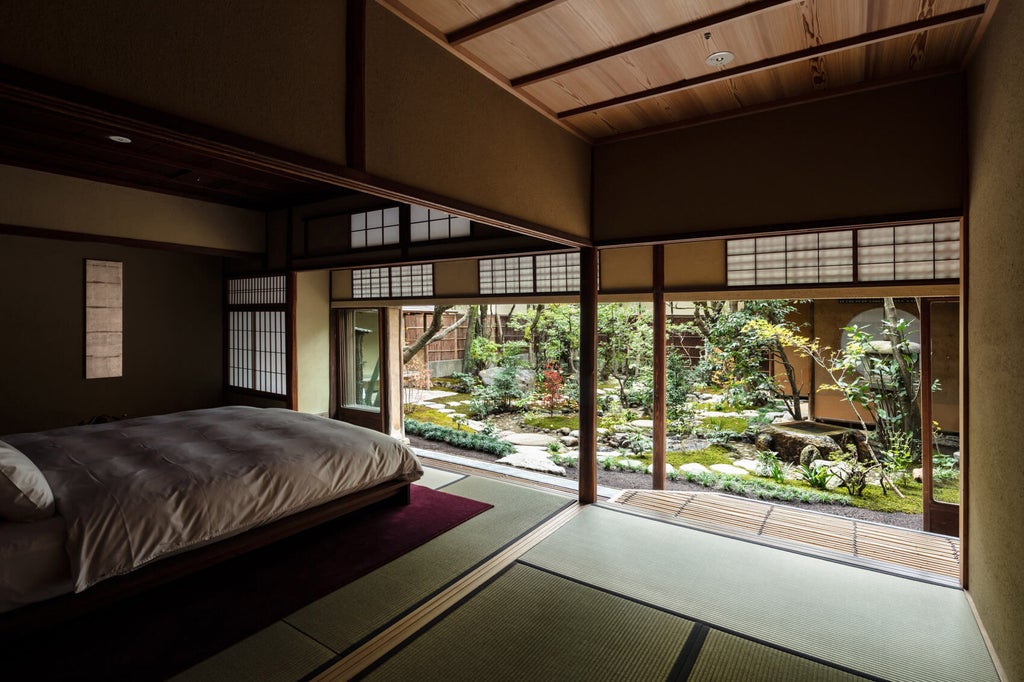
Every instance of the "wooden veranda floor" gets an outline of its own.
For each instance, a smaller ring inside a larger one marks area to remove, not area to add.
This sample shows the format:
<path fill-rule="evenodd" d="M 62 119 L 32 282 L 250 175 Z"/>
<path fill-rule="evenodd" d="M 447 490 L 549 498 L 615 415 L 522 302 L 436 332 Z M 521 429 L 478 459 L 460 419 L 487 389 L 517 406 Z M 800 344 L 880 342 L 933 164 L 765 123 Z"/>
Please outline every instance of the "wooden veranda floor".
<path fill-rule="evenodd" d="M 625 490 L 608 502 L 680 521 L 689 525 L 736 534 L 758 536 L 768 540 L 796 543 L 812 551 L 823 551 L 839 558 L 845 556 L 873 563 L 880 562 L 893 565 L 897 572 L 939 577 L 942 582 L 960 582 L 960 542 L 957 538 L 894 527 L 764 502 L 715 493 L 673 491 Z"/>

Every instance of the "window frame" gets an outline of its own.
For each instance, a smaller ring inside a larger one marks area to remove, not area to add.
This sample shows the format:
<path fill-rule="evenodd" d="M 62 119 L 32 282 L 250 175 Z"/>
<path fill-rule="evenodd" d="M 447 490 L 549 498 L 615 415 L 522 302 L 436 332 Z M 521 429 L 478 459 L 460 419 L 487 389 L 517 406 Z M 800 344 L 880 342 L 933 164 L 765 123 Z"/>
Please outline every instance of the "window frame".
<path fill-rule="evenodd" d="M 293 396 L 292 380 L 293 376 L 294 340 L 294 277 L 288 274 L 270 273 L 254 275 L 228 275 L 224 280 L 223 388 L 227 392 L 283 400 L 291 404 Z M 261 315 L 273 317 L 264 317 L 264 321 L 274 320 L 262 339 L 258 335 L 257 323 Z M 247 327 L 238 328 L 233 325 L 233 316 L 245 315 L 250 323 Z M 234 377 L 237 372 L 248 372 L 251 386 L 240 385 Z M 234 345 L 240 336 L 248 333 L 248 345 Z M 250 290 L 239 289 L 233 285 L 248 282 L 256 286 Z M 279 387 L 281 391 L 265 390 L 256 387 Z M 273 366 L 267 365 L 266 358 L 272 359 Z M 262 344 L 271 339 L 270 347 Z M 239 362 L 238 358 L 245 358 L 245 362 Z"/>

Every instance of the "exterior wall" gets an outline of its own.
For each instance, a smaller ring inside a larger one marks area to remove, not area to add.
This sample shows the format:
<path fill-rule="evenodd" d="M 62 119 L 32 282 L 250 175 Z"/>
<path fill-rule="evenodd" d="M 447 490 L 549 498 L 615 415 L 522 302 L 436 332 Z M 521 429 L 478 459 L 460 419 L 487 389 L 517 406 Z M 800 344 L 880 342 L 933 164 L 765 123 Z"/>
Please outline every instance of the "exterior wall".
<path fill-rule="evenodd" d="M 947 210 L 951 216 L 961 214 L 963 177 L 963 80 L 958 76 L 949 76 L 811 103 L 595 148 L 594 241 L 674 237 L 771 225 L 782 227 L 810 221 L 855 220 L 863 217 Z"/>
<path fill-rule="evenodd" d="M 942 390 L 933 394 L 933 417 L 944 431 L 959 432 L 959 354 L 958 317 L 955 305 L 944 305 L 933 310 L 932 329 L 932 343 L 934 350 L 932 361 L 933 378 L 939 380 Z M 805 335 L 819 338 L 821 345 L 834 349 L 839 348 L 843 341 L 842 327 L 847 326 L 856 315 L 868 310 L 881 307 L 881 302 L 850 303 L 827 299 L 815 299 Z M 843 401 L 839 392 L 822 388 L 833 382 L 823 370 L 815 368 L 815 418 L 856 422 L 858 418 L 849 404 Z M 920 315 L 913 304 L 898 304 L 898 308 L 919 319 Z M 868 329 L 877 339 L 880 335 L 880 329 Z M 870 425 L 871 421 L 865 410 L 860 413 Z"/>
<path fill-rule="evenodd" d="M 326 270 L 296 273 L 295 330 L 297 380 L 296 410 L 316 414 L 328 414 L 330 410 L 330 316 L 329 274 Z"/>
<path fill-rule="evenodd" d="M 366 118 L 366 170 L 375 175 L 583 238 L 590 237 L 590 147 L 496 86 L 378 4 L 367 3 Z"/>
<path fill-rule="evenodd" d="M 186 0 L 142 3 L 131 0 L 107 0 L 103 2 L 41 2 L 13 0 L 0 4 L 0 62 L 41 75 L 338 163 L 345 163 L 345 0 L 305 0 L 301 2 L 276 2 L 269 0 Z"/>
<path fill-rule="evenodd" d="M 183 198 L 9 166 L 0 165 L 0 224 L 151 241 L 232 251 L 262 253 L 265 247 L 264 213 Z"/>
<path fill-rule="evenodd" d="M 222 270 L 220 257 L 175 253 L 103 244 L 0 235 L 0 307 L 4 331 L 0 336 L 0 434 L 73 425 L 97 415 L 136 416 L 215 406 L 222 401 Z M 124 369 L 122 378 L 84 380 L 84 261 L 87 257 L 124 262 Z"/>
<path fill-rule="evenodd" d="M 1001 1 L 969 70 L 969 205 L 967 235 L 968 262 L 966 327 L 969 366 L 965 369 L 969 407 L 967 534 L 968 588 L 1004 670 L 1006 680 L 1024 680 L 1024 579 L 1024 543 L 1020 543 L 1020 525 L 1024 515 L 1024 467 L 1020 466 L 1018 406 L 1024 405 L 1024 357 L 1014 346 L 1024 332 L 1024 310 L 1015 297 L 1024 287 L 1024 229 L 1024 155 L 1020 152 L 1024 133 L 1024 49 L 1024 2 Z"/>

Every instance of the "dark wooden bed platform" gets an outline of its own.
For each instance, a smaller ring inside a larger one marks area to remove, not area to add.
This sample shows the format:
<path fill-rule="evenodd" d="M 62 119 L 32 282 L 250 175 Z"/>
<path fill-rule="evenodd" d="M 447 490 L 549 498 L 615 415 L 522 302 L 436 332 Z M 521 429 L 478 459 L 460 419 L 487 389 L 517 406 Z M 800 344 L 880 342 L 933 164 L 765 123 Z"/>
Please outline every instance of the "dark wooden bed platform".
<path fill-rule="evenodd" d="M 44 601 L 24 606 L 0 615 L 0 635 L 37 631 L 144 591 L 194 573 L 375 504 L 402 506 L 410 502 L 410 481 L 394 480 L 352 494 L 204 546 L 155 561 L 124 575 L 109 579 L 82 592 L 58 596 Z"/>

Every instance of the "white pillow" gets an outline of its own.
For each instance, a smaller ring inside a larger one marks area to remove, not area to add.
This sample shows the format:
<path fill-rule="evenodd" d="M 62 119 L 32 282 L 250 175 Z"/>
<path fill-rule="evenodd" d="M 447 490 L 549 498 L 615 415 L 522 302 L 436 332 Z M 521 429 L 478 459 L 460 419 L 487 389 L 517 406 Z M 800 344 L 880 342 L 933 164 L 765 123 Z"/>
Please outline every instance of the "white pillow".
<path fill-rule="evenodd" d="M 0 439 L 0 520 L 26 522 L 48 518 L 54 515 L 54 497 L 51 489 L 38 467 L 25 454 Z"/>

